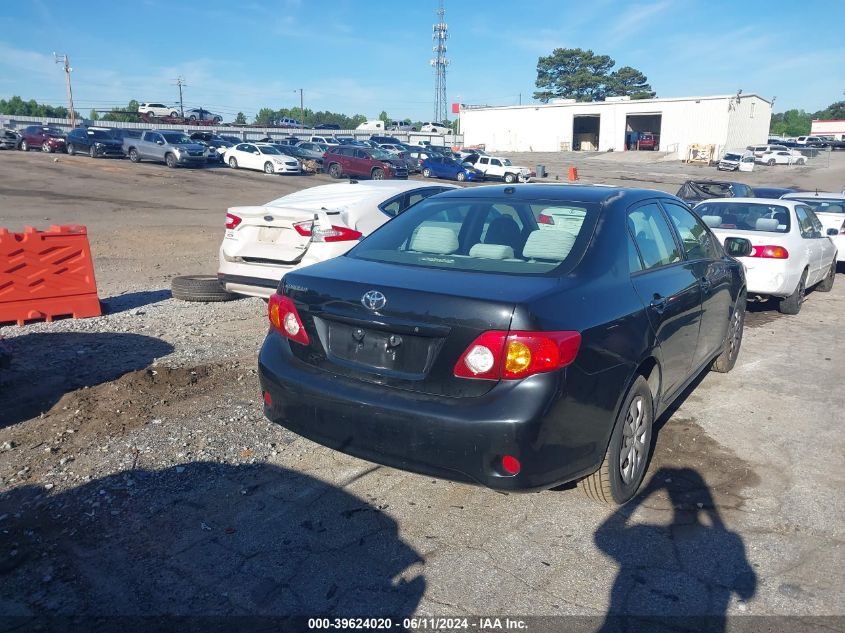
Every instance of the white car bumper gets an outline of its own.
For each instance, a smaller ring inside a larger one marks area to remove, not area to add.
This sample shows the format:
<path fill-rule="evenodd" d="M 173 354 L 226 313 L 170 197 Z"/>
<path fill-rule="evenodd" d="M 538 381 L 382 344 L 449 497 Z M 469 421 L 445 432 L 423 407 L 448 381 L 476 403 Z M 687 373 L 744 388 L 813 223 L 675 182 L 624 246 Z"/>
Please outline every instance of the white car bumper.
<path fill-rule="evenodd" d="M 219 250 L 219 260 L 218 277 L 227 291 L 239 294 L 267 298 L 274 294 L 282 278 L 287 272 L 336 257 L 345 253 L 358 242 L 318 243 L 311 244 L 302 260 L 296 264 L 273 263 L 266 260 L 259 262 L 245 261 L 243 257 L 234 257 L 226 251 L 226 239 Z"/>
<path fill-rule="evenodd" d="M 783 297 L 791 295 L 797 287 L 802 270 L 796 270 L 795 264 L 790 264 L 789 260 L 780 260 L 756 258 L 740 258 L 745 268 L 747 292 L 750 297 L 756 294 Z"/>
<path fill-rule="evenodd" d="M 298 161 L 296 165 L 289 165 L 285 163 L 281 164 L 274 164 L 274 168 L 277 173 L 284 173 L 299 174 L 301 170 Z"/>

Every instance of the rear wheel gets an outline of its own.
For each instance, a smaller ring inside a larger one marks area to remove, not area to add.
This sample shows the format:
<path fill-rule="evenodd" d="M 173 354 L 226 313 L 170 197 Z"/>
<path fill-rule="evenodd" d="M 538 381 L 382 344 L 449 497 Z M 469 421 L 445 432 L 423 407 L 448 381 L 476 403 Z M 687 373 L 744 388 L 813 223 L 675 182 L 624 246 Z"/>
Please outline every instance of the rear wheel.
<path fill-rule="evenodd" d="M 805 270 L 794 292 L 789 296 L 780 300 L 778 308 L 781 313 L 786 314 L 794 315 L 798 314 L 804 299 L 806 288 L 807 270 Z"/>
<path fill-rule="evenodd" d="M 178 112 L 177 112 L 174 110 L 170 112 L 170 116 L 176 118 L 174 117 L 178 117 Z"/>
<path fill-rule="evenodd" d="M 274 173 L 274 169 L 273 165 L 270 161 L 266 161 L 264 165 L 264 172 L 267 174 L 272 174 Z"/>
<path fill-rule="evenodd" d="M 803 159 L 798 159 L 796 162 L 797 165 L 803 165 L 805 164 L 805 160 L 802 158 Z"/>
<path fill-rule="evenodd" d="M 175 155 L 172 153 L 167 153 L 165 156 L 165 162 L 168 168 L 176 168 L 177 162 Z"/>
<path fill-rule="evenodd" d="M 235 157 L 230 157 L 229 161 L 228 162 L 229 166 L 233 169 L 237 169 L 238 165 L 237 161 Z"/>
<path fill-rule="evenodd" d="M 431 178 L 432 176 L 431 170 L 428 168 L 424 168 L 422 171 L 422 175 L 426 178 Z"/>
<path fill-rule="evenodd" d="M 776 163 L 777 162 L 773 159 L 769 159 L 767 162 L 767 165 L 770 166 L 774 166 Z"/>
<path fill-rule="evenodd" d="M 132 163 L 139 163 L 141 160 L 137 150 L 135 148 L 131 148 L 129 151 L 129 158 Z"/>
<path fill-rule="evenodd" d="M 711 367 L 712 370 L 721 373 L 726 373 L 732 370 L 737 359 L 741 344 L 744 328 L 744 321 L 746 309 L 746 297 L 744 292 L 737 300 L 732 314 L 722 352 L 714 361 Z"/>
<path fill-rule="evenodd" d="M 384 178 L 384 172 L 381 168 L 376 168 L 371 171 L 371 176 L 373 180 L 383 180 Z"/>
<path fill-rule="evenodd" d="M 508 184 L 511 184 L 515 182 L 516 179 L 513 173 L 506 173 L 504 176 L 504 182 Z"/>
<path fill-rule="evenodd" d="M 92 158 L 96 158 L 96 151 L 93 145 L 89 148 L 89 156 Z"/>
<path fill-rule="evenodd" d="M 75 148 L 74 146 L 71 142 L 67 147 L 67 152 L 70 156 L 74 156 L 75 154 Z"/>
<path fill-rule="evenodd" d="M 174 298 L 186 301 L 203 302 L 216 302 L 227 301 L 239 298 L 239 295 L 226 291 L 215 275 L 188 275 L 174 277 L 171 282 L 171 293 Z"/>
<path fill-rule="evenodd" d="M 333 162 L 329 167 L 329 175 L 333 178 L 337 179 L 341 178 L 342 174 L 342 170 L 339 164 Z"/>
<path fill-rule="evenodd" d="M 582 492 L 595 501 L 611 504 L 623 504 L 633 497 L 644 477 L 651 448 L 651 440 L 653 417 L 653 404 L 651 391 L 644 377 L 638 376 L 627 394 L 616 420 L 604 459 L 599 469 L 594 473 L 579 481 L 578 485 Z"/>
<path fill-rule="evenodd" d="M 828 292 L 832 290 L 834 283 L 836 275 L 837 267 L 837 262 L 835 258 L 831 265 L 828 275 L 816 286 L 816 290 L 823 292 Z"/>

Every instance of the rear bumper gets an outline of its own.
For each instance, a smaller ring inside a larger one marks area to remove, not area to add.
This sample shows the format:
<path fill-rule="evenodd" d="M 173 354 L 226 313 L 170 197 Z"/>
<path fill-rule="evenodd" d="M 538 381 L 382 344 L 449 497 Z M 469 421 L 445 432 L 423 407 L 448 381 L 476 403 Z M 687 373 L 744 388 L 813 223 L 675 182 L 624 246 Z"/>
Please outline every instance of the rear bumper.
<path fill-rule="evenodd" d="M 750 296 L 756 294 L 783 297 L 791 295 L 795 290 L 800 279 L 801 271 L 784 263 L 775 260 L 765 261 L 759 260 L 754 262 L 754 268 L 749 268 L 746 264 L 745 271 L 747 292 Z"/>
<path fill-rule="evenodd" d="M 269 393 L 273 404 L 264 408 L 268 419 L 324 446 L 371 461 L 425 475 L 472 483 L 504 491 L 526 491 L 544 489 L 585 476 L 598 467 L 606 449 L 614 414 L 594 406 L 581 406 L 562 393 L 563 373 L 539 374 L 521 381 L 500 383 L 484 396 L 469 398 L 448 398 L 390 388 L 325 372 L 294 358 L 287 340 L 271 330 L 258 357 L 261 389 Z M 523 465 L 520 473 L 512 477 L 501 471 L 501 456 L 514 455 Z"/>
<path fill-rule="evenodd" d="M 102 156 L 125 157 L 122 147 L 99 147 L 101 148 L 94 147 L 94 152 L 96 156 Z"/>

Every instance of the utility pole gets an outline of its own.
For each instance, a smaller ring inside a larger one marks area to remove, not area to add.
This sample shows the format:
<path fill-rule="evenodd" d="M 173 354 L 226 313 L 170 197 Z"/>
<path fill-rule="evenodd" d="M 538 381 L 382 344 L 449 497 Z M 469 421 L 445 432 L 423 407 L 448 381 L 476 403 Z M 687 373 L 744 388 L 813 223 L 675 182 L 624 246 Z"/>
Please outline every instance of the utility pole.
<path fill-rule="evenodd" d="M 55 63 L 62 63 L 64 66 L 64 70 L 66 74 L 66 81 L 69 109 L 69 116 L 72 127 L 75 127 L 76 123 L 70 74 L 74 70 L 70 67 L 69 58 L 66 54 L 59 56 L 54 52 Z"/>
<path fill-rule="evenodd" d="M 294 92 L 299 92 L 300 96 L 300 131 L 304 130 L 304 102 L 303 89 L 299 88 L 294 90 Z"/>
<path fill-rule="evenodd" d="M 520 92 L 519 94 L 519 104 L 521 107 L 522 103 L 522 96 Z"/>
<path fill-rule="evenodd" d="M 183 91 L 182 90 L 183 86 L 187 86 L 183 77 L 179 75 L 175 80 L 179 90 L 180 112 L 180 117 L 184 118 Z"/>

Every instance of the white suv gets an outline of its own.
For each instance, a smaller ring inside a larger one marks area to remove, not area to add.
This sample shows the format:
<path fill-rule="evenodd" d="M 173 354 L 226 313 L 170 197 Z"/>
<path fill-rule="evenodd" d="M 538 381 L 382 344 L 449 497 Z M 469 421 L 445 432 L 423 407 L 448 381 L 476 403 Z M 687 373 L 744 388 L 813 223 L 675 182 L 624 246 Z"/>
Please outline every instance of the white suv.
<path fill-rule="evenodd" d="M 447 126 L 436 123 L 426 122 L 421 125 L 420 132 L 425 132 L 439 134 L 443 135 L 451 133 L 451 128 Z"/>
<path fill-rule="evenodd" d="M 467 162 L 471 162 L 475 168 L 483 172 L 486 178 L 501 178 L 504 182 L 509 184 L 518 181 L 527 183 L 534 174 L 528 168 L 520 166 L 513 165 L 510 160 L 506 158 L 486 155 L 484 156 L 476 155 L 478 156 L 471 156 Z"/>
<path fill-rule="evenodd" d="M 159 103 L 143 103 L 138 106 L 138 113 L 158 117 L 168 116 L 175 117 L 179 116 L 179 111 L 174 107 Z"/>

